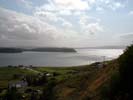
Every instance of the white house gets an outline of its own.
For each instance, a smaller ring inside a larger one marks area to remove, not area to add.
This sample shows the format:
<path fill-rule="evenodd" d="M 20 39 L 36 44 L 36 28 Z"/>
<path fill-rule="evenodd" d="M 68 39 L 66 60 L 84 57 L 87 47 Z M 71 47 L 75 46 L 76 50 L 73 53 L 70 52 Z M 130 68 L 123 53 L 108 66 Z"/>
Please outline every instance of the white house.
<path fill-rule="evenodd" d="M 25 81 L 19 81 L 15 82 L 9 82 L 8 86 L 10 89 L 14 87 L 16 88 L 20 88 L 28 86 L 28 83 Z"/>

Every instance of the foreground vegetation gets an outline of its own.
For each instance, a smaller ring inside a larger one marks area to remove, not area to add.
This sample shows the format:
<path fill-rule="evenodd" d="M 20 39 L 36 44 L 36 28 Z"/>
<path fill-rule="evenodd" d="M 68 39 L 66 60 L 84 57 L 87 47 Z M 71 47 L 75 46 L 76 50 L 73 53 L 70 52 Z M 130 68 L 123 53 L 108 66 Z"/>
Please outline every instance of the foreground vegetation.
<path fill-rule="evenodd" d="M 132 83 L 131 74 L 133 62 L 133 45 L 126 49 L 124 54 L 122 55 L 117 59 L 110 61 L 103 62 L 99 63 L 95 63 L 90 65 L 73 67 L 42 67 L 23 68 L 5 67 L 0 68 L 0 96 L 1 100 L 130 100 L 131 94 L 131 87 Z M 19 81 L 21 80 L 26 81 L 29 85 L 19 88 L 14 87 L 10 88 L 8 83 L 12 81 L 13 82 Z"/>

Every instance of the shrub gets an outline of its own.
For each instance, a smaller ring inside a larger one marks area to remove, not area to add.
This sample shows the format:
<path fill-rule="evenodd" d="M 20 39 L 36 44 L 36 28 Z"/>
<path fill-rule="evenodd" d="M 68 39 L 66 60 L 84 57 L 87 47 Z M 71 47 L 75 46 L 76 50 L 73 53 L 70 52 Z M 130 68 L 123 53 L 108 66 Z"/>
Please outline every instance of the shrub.
<path fill-rule="evenodd" d="M 124 54 L 120 56 L 119 61 L 120 69 L 119 67 L 120 75 L 121 88 L 121 92 L 124 94 L 122 94 L 126 100 L 131 96 L 131 94 L 132 88 L 131 88 L 133 83 L 133 79 L 130 77 L 133 76 L 133 45 L 129 46 L 125 51 Z"/>
<path fill-rule="evenodd" d="M 131 77 L 133 74 L 133 45 L 132 45 L 128 47 L 127 48 L 124 53 L 125 54 L 123 54 L 118 58 L 119 64 L 119 71 L 117 74 L 115 71 L 108 85 L 106 84 L 107 85 L 103 87 L 101 93 L 104 99 L 107 100 L 130 100 L 131 96 L 131 95 L 133 80 Z"/>

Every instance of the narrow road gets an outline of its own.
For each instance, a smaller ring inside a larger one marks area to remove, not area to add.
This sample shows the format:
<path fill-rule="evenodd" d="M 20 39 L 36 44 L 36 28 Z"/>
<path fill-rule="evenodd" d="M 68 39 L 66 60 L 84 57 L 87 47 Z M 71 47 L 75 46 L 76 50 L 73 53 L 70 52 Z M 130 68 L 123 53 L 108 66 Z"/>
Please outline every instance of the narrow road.
<path fill-rule="evenodd" d="M 42 72 L 29 68 L 25 68 L 28 70 L 32 71 L 36 73 L 40 73 Z"/>

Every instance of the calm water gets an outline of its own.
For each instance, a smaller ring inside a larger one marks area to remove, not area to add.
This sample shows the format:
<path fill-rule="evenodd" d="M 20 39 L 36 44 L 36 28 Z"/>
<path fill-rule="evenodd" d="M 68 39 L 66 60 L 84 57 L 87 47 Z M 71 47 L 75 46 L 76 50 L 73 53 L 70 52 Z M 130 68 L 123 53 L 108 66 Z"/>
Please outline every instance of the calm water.
<path fill-rule="evenodd" d="M 116 58 L 121 54 L 123 53 L 123 50 L 121 49 L 76 49 L 77 51 L 77 53 L 68 53 L 52 52 L 31 52 L 15 53 L 16 54 L 10 53 L 8 54 L 4 53 L 0 53 L 0 66 L 15 65 L 19 65 L 21 64 L 26 65 L 43 66 L 70 66 L 83 65 L 99 61 L 103 61 L 104 59 L 106 60 L 110 60 Z"/>

